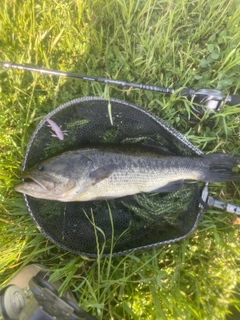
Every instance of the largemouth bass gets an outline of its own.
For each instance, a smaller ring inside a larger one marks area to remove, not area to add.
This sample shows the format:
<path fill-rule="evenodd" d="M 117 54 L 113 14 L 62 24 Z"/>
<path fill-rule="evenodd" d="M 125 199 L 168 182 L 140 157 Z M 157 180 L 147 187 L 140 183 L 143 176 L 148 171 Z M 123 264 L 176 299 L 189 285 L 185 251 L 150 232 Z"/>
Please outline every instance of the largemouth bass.
<path fill-rule="evenodd" d="M 68 151 L 37 164 L 23 172 L 24 182 L 16 186 L 16 191 L 38 198 L 67 202 L 74 201 L 88 201 L 104 199 L 112 199 L 140 193 L 161 192 L 171 192 L 181 187 L 185 180 L 193 180 L 205 182 L 219 182 L 240 180 L 240 174 L 231 170 L 240 163 L 240 156 L 233 156 L 226 154 L 213 154 L 200 156 L 186 157 L 164 155 L 160 152 L 140 146 L 109 146 L 103 145 L 97 147 Z"/>

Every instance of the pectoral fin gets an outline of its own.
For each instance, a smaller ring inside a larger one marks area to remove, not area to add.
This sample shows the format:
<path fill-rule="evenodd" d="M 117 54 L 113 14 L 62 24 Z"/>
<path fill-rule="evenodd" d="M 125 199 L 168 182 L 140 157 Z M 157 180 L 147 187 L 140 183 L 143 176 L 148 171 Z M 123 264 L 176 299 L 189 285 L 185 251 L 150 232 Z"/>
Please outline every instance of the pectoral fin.
<path fill-rule="evenodd" d="M 111 164 L 104 166 L 97 169 L 90 173 L 89 178 L 89 183 L 92 185 L 94 185 L 103 180 L 107 178 L 115 171 L 117 167 L 118 166 L 114 164 Z"/>

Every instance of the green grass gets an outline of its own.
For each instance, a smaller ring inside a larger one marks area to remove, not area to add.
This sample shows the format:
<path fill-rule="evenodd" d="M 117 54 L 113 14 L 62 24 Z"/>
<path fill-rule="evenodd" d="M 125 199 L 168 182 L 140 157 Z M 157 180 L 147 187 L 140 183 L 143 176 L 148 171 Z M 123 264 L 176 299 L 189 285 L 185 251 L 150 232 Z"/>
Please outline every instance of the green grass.
<path fill-rule="evenodd" d="M 43 263 L 53 271 L 52 280 L 64 279 L 61 289 L 71 288 L 82 306 L 100 319 L 224 319 L 228 304 L 232 301 L 231 293 L 239 279 L 239 230 L 233 216 L 216 210 L 208 209 L 196 232 L 189 238 L 179 243 L 160 248 L 131 254 L 122 257 L 101 259 L 101 255 L 95 260 L 65 252 L 49 242 L 38 230 L 29 216 L 22 197 L 14 191 L 14 186 L 19 182 L 22 163 L 29 138 L 42 117 L 61 104 L 74 98 L 93 95 L 118 98 L 132 102 L 151 111 L 165 120 L 188 137 L 193 144 L 204 152 L 224 152 L 240 154 L 239 107 L 226 107 L 211 119 L 207 116 L 191 124 L 187 119 L 190 113 L 190 103 L 174 95 L 170 97 L 148 91 L 110 86 L 64 78 L 56 78 L 35 73 L 0 69 L 0 233 L 0 283 L 3 287 L 9 278 L 23 266 L 30 263 Z M 199 0 L 195 1 L 179 0 L 175 1 L 167 0 L 45 0 L 1 0 L 0 23 L 0 60 L 33 64 L 48 68 L 122 80 L 168 87 L 215 88 L 226 94 L 240 94 L 240 0 Z M 211 184 L 210 193 L 217 198 L 240 205 L 239 183 Z"/>

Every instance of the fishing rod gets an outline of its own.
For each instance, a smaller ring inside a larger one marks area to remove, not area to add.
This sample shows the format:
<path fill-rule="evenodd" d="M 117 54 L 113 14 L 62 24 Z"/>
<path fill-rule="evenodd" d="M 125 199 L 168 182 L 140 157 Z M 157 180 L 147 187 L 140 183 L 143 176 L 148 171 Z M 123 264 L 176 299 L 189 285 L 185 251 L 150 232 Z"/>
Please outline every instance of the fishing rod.
<path fill-rule="evenodd" d="M 240 105 L 240 95 L 229 95 L 224 97 L 221 91 L 214 89 L 204 89 L 195 90 L 187 88 L 176 88 L 176 89 L 160 87 L 152 85 L 140 84 L 136 83 L 110 79 L 101 77 L 90 76 L 76 73 L 66 72 L 42 68 L 35 66 L 22 65 L 20 64 L 5 62 L 0 62 L 1 67 L 23 70 L 32 71 L 55 76 L 63 76 L 71 78 L 80 79 L 86 81 L 99 82 L 101 83 L 115 85 L 125 87 L 129 87 L 163 93 L 170 95 L 174 93 L 185 97 L 192 102 L 192 107 L 193 111 L 200 115 L 202 115 L 206 112 L 212 113 L 219 112 L 224 105 L 226 104 L 230 106 Z"/>
<path fill-rule="evenodd" d="M 230 95 L 226 97 L 222 95 L 221 91 L 213 89 L 203 89 L 195 90 L 187 88 L 178 88 L 176 89 L 160 87 L 156 86 L 123 81 L 99 77 L 84 75 L 76 73 L 66 72 L 42 68 L 35 66 L 22 65 L 20 64 L 5 62 L 0 62 L 0 67 L 31 71 L 32 71 L 55 76 L 63 76 L 71 78 L 80 79 L 86 81 L 100 82 L 124 87 L 129 87 L 158 92 L 170 95 L 176 92 L 178 94 L 185 97 L 193 103 L 192 106 L 193 111 L 202 116 L 206 112 L 212 113 L 219 112 L 224 105 L 227 104 L 231 106 L 238 105 L 240 106 L 240 96 L 236 95 Z M 226 212 L 233 213 L 240 216 L 240 207 L 227 203 L 222 202 L 208 195 L 208 184 L 206 184 L 202 193 L 202 200 L 210 207 L 217 208 L 225 211 Z"/>

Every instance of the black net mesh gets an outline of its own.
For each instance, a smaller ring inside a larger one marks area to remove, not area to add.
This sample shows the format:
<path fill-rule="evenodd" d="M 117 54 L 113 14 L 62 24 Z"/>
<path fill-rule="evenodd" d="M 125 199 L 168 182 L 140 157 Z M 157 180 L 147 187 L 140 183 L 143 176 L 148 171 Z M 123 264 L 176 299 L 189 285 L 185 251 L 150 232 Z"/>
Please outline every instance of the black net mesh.
<path fill-rule="evenodd" d="M 199 192 L 197 183 L 186 184 L 180 189 L 172 193 L 142 194 L 107 201 L 77 202 L 66 203 L 33 198 L 25 195 L 25 199 L 29 212 L 42 233 L 53 242 L 65 249 L 74 253 L 95 256 L 99 251 L 104 255 L 119 255 L 134 250 L 153 247 L 177 241 L 184 238 L 195 230 L 203 210 L 199 205 Z M 111 99 L 110 104 L 106 99 L 89 97 L 71 101 L 56 109 L 43 119 L 35 131 L 28 146 L 24 163 L 24 169 L 29 167 L 58 153 L 87 144 L 110 143 L 120 144 L 144 143 L 164 150 L 168 153 L 175 155 L 183 155 L 190 156 L 202 153 L 173 128 L 160 119 L 134 105 L 119 100 Z M 47 122 L 47 118 L 50 118 L 59 125 L 66 134 L 63 141 L 55 137 Z"/>

